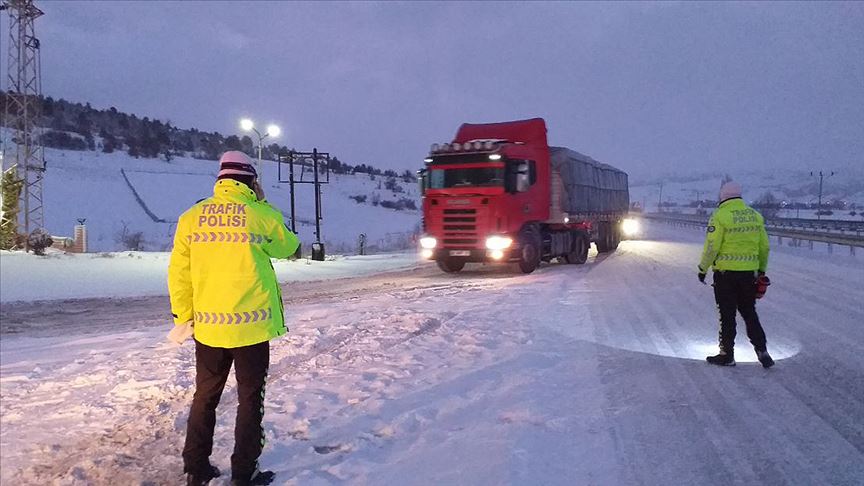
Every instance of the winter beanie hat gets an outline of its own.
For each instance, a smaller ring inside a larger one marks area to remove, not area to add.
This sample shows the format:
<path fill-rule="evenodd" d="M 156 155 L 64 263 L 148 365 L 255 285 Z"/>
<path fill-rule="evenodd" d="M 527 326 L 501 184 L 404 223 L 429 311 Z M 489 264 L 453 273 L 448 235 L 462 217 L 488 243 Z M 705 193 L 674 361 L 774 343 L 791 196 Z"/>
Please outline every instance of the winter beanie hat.
<path fill-rule="evenodd" d="M 218 178 L 225 176 L 232 175 L 257 177 L 257 172 L 250 159 L 245 153 L 238 151 L 226 151 L 220 159 L 220 170 L 218 174 Z"/>
<path fill-rule="evenodd" d="M 742 188 L 740 184 L 734 181 L 730 181 L 723 184 L 720 189 L 719 197 L 720 203 L 728 199 L 734 198 L 742 196 Z"/>

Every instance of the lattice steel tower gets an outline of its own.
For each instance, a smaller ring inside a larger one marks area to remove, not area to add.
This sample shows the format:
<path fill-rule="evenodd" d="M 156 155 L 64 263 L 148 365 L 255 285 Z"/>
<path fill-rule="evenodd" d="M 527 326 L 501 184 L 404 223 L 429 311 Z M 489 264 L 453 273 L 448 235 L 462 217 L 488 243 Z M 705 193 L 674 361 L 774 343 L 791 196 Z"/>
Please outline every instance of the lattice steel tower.
<path fill-rule="evenodd" d="M 0 9 L 5 10 L 9 17 L 9 30 L 7 91 L 5 95 L 4 125 L 11 131 L 13 150 L 8 151 L 3 158 L 3 174 L 8 170 L 15 171 L 17 178 L 24 181 L 21 199 L 20 217 L 23 221 L 25 235 L 44 227 L 43 194 L 43 181 L 45 169 L 44 153 L 36 129 L 36 123 L 41 113 L 41 73 L 40 44 L 34 29 L 35 20 L 44 13 L 34 5 L 32 0 L 1 0 Z"/>

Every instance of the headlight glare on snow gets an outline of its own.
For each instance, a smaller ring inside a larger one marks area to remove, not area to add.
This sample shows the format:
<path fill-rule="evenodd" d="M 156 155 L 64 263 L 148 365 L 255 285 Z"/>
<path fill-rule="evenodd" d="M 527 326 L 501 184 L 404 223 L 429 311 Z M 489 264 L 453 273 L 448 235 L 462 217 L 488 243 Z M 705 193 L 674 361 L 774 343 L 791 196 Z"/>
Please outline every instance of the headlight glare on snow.
<path fill-rule="evenodd" d="M 490 250 L 489 255 L 492 259 L 497 260 L 501 260 L 504 256 L 504 252 L 501 250 Z"/>
<path fill-rule="evenodd" d="M 421 248 L 430 250 L 435 248 L 437 244 L 437 240 L 433 237 L 427 236 L 419 239 Z"/>
<path fill-rule="evenodd" d="M 513 242 L 512 238 L 504 236 L 497 236 L 491 236 L 486 239 L 486 248 L 490 250 L 503 250 L 509 248 Z"/>
<path fill-rule="evenodd" d="M 432 258 L 433 254 L 433 250 L 429 249 L 424 249 L 422 250 L 421 251 L 421 257 L 424 259 L 428 259 Z"/>
<path fill-rule="evenodd" d="M 639 233 L 640 229 L 640 224 L 638 220 L 630 218 L 622 220 L 622 230 L 625 236 L 633 236 Z"/>

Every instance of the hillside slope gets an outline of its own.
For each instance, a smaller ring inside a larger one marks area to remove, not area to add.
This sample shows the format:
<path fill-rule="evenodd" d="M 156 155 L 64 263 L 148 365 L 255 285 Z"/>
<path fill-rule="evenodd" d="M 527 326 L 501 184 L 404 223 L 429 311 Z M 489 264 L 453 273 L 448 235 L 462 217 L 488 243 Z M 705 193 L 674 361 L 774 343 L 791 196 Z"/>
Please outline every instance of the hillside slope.
<path fill-rule="evenodd" d="M 47 169 L 44 182 L 45 227 L 54 235 L 70 236 L 78 218 L 87 218 L 89 251 L 111 251 L 128 249 L 121 239 L 121 233 L 143 232 L 143 250 L 165 250 L 170 248 L 175 223 L 182 212 L 197 201 L 211 195 L 219 162 L 178 157 L 169 162 L 157 159 L 136 159 L 122 152 L 108 154 L 92 151 L 69 151 L 46 149 Z M 415 183 L 407 183 L 397 178 L 389 179 L 392 190 L 386 189 L 389 178 L 364 174 L 331 175 L 330 184 L 322 187 L 323 214 L 322 239 L 329 252 L 352 252 L 356 250 L 359 234 L 366 233 L 368 246 L 395 249 L 410 244 L 412 234 L 418 230 L 421 217 L 419 210 L 395 210 L 373 205 L 373 201 L 390 201 L 409 200 L 419 207 L 419 192 Z M 305 249 L 314 241 L 314 191 L 312 184 L 298 186 L 296 197 L 298 232 Z M 263 177 L 267 199 L 284 212 L 288 223 L 290 212 L 290 192 L 288 185 L 278 183 L 276 162 L 264 161 Z M 366 196 L 366 203 L 358 203 L 350 196 Z M 307 171 L 302 177 L 308 181 L 313 176 Z"/>

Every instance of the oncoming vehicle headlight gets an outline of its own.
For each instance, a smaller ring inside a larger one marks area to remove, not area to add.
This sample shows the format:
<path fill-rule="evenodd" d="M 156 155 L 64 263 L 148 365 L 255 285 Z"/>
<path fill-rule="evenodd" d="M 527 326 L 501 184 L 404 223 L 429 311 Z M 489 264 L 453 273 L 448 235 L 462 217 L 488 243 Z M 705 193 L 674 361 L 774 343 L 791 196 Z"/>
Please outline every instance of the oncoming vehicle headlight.
<path fill-rule="evenodd" d="M 433 249 L 437 246 L 437 241 L 435 237 L 426 236 L 419 239 L 421 248 L 426 249 Z"/>
<path fill-rule="evenodd" d="M 639 233 L 640 229 L 640 224 L 638 220 L 630 218 L 622 220 L 622 231 L 625 236 L 633 236 Z"/>
<path fill-rule="evenodd" d="M 486 248 L 490 250 L 503 250 L 509 248 L 513 242 L 512 238 L 504 236 L 491 236 L 486 239 Z"/>

